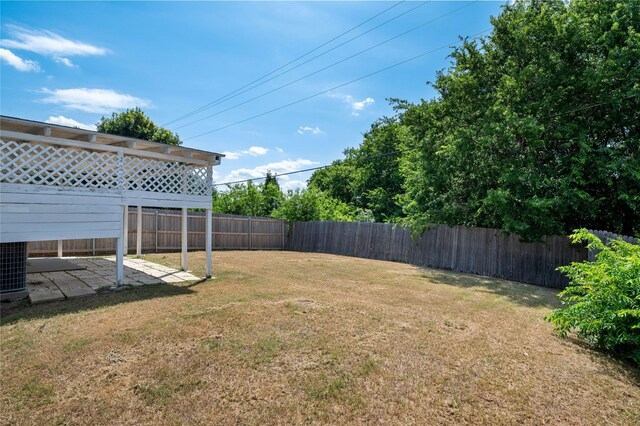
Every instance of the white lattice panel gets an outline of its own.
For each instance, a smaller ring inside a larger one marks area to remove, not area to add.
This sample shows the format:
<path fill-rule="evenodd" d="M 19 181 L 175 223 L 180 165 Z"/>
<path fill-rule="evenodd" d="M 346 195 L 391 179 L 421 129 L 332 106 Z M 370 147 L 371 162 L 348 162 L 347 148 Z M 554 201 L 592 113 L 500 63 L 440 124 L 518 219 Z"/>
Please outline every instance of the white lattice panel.
<path fill-rule="evenodd" d="M 187 186 L 189 194 L 200 195 L 211 195 L 212 191 L 212 176 L 210 172 L 211 168 L 198 167 L 190 166 L 188 174 Z"/>
<path fill-rule="evenodd" d="M 212 188 L 210 168 L 190 165 L 178 162 L 164 161 L 112 153 L 97 152 L 58 146 L 10 141 L 0 141 L 0 181 L 8 183 L 33 184 L 94 189 L 126 190 L 193 195 L 210 195 Z"/>
<path fill-rule="evenodd" d="M 0 181 L 8 183 L 33 184 L 69 187 L 76 187 L 96 189 L 117 189 L 118 185 L 117 179 L 120 159 L 116 154 L 89 151 L 63 147 L 11 141 L 7 142 L 3 141 L 0 144 Z"/>
<path fill-rule="evenodd" d="M 192 195 L 210 195 L 210 185 L 206 184 L 207 168 L 195 167 L 186 164 L 174 162 L 168 162 L 144 158 L 128 156 L 124 158 L 124 165 L 125 187 L 129 190 L 134 190 L 167 193 L 176 193 Z"/>

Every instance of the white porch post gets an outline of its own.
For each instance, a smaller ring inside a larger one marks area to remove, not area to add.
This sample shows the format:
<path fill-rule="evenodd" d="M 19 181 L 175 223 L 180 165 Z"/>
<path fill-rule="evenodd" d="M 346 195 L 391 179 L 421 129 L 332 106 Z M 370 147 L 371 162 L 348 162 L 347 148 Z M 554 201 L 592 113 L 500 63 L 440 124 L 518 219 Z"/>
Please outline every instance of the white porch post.
<path fill-rule="evenodd" d="M 136 237 L 137 237 L 136 242 L 136 254 L 137 256 L 141 256 L 142 242 L 142 206 L 138 205 L 140 206 L 137 206 L 137 216 Z"/>
<path fill-rule="evenodd" d="M 182 240 L 181 251 L 182 249 L 181 256 L 181 266 L 182 270 L 187 271 L 188 265 L 187 257 L 188 241 L 187 218 L 187 208 L 182 208 L 182 221 L 181 232 Z"/>
<path fill-rule="evenodd" d="M 125 256 L 128 254 L 128 206 L 124 206 L 123 221 L 123 252 Z"/>
<path fill-rule="evenodd" d="M 57 243 L 57 257 L 61 258 L 62 256 L 63 258 L 63 242 L 62 240 L 58 240 Z"/>
<path fill-rule="evenodd" d="M 123 257 L 124 253 L 124 228 L 122 230 L 123 232 L 121 232 L 120 237 L 116 238 L 116 287 L 124 285 Z M 128 210 L 127 206 L 123 206 L 122 211 L 122 229 L 125 223 L 125 219 L 128 214 Z"/>
<path fill-rule="evenodd" d="M 123 257 L 123 237 L 117 237 L 116 240 L 116 287 L 124 285 Z"/>
<path fill-rule="evenodd" d="M 206 223 L 205 230 L 206 236 L 205 240 L 206 260 L 206 278 L 211 278 L 212 274 L 212 209 L 208 208 L 206 211 Z"/>

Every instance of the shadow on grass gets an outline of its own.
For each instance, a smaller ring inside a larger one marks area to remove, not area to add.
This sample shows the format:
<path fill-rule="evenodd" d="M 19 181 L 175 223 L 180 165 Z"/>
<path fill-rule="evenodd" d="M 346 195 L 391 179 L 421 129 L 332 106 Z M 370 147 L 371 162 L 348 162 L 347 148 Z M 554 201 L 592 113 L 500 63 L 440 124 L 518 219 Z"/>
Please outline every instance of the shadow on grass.
<path fill-rule="evenodd" d="M 556 294 L 561 290 L 557 289 L 542 287 L 529 284 L 509 281 L 495 278 L 437 270 L 433 269 L 426 269 L 422 276 L 434 284 L 440 284 L 472 289 L 486 293 L 505 297 L 511 301 L 523 306 L 532 307 L 543 307 L 551 309 L 556 309 L 561 307 L 560 301 Z"/>
<path fill-rule="evenodd" d="M 145 285 L 138 287 L 126 287 L 118 291 L 102 291 L 95 295 L 36 305 L 30 305 L 28 301 L 20 302 L 12 306 L 6 304 L 1 305 L 0 325 L 11 324 L 23 320 L 51 318 L 60 315 L 93 310 L 116 305 L 158 298 L 178 296 L 195 293 L 191 288 L 205 280 L 201 280 L 190 284 L 163 284 Z"/>
<path fill-rule="evenodd" d="M 640 388 L 640 365 L 633 362 L 629 357 L 624 354 L 599 350 L 584 340 L 574 335 L 570 335 L 565 338 L 557 337 L 587 353 L 593 361 L 594 360 L 599 365 L 601 372 L 607 375 L 613 376 L 618 373 L 623 372 L 631 377 L 631 381 L 636 387 Z"/>

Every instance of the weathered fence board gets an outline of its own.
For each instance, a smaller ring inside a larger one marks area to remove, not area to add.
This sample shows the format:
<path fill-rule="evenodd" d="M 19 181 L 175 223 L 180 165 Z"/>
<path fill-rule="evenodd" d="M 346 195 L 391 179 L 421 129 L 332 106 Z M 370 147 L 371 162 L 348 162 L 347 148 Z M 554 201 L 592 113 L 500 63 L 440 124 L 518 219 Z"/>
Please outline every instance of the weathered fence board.
<path fill-rule="evenodd" d="M 587 259 L 587 252 L 584 247 L 571 244 L 568 238 L 563 236 L 548 237 L 543 243 L 522 243 L 516 235 L 504 235 L 499 229 L 452 227 L 441 225 L 434 225 L 418 238 L 412 238 L 409 230 L 392 224 L 339 222 L 296 222 L 291 230 L 289 248 L 294 251 L 317 252 L 408 263 L 423 266 L 496 277 L 544 286 L 558 288 L 566 286 L 568 280 L 555 269 L 559 266 Z"/>
<path fill-rule="evenodd" d="M 288 222 L 280 219 L 214 214 L 212 228 L 212 242 L 214 250 L 283 250 L 287 248 Z M 143 253 L 156 252 L 179 251 L 181 247 L 181 211 L 175 210 L 142 209 L 142 249 Z M 109 239 L 88 239 L 63 241 L 63 254 L 68 255 L 100 255 L 115 253 L 115 239 Z M 188 213 L 188 250 L 205 250 L 205 232 L 206 220 L 205 213 L 192 212 Z M 57 241 L 29 242 L 29 256 L 55 256 L 57 252 Z M 137 231 L 137 209 L 130 209 L 128 221 L 128 254 L 135 254 Z"/>

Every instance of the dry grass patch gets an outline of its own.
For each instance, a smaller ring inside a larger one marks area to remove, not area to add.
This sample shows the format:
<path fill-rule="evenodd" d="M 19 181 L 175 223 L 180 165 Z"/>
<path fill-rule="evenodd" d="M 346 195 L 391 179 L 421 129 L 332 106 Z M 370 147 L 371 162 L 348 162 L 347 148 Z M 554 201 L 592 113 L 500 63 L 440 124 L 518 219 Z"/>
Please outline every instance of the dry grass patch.
<path fill-rule="evenodd" d="M 215 279 L 198 285 L 158 285 L 3 312 L 1 332 L 2 382 L 0 421 L 4 424 L 510 424 L 634 425 L 640 422 L 639 371 L 589 350 L 575 341 L 558 339 L 542 317 L 558 304 L 554 291 L 517 283 L 412 267 L 408 265 L 326 255 L 282 252 L 215 252 Z M 189 253 L 195 275 L 204 275 L 204 253 Z M 148 259 L 173 266 L 178 265 L 178 254 L 148 255 Z"/>

